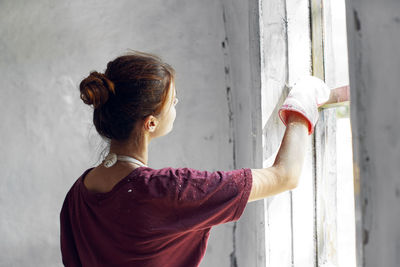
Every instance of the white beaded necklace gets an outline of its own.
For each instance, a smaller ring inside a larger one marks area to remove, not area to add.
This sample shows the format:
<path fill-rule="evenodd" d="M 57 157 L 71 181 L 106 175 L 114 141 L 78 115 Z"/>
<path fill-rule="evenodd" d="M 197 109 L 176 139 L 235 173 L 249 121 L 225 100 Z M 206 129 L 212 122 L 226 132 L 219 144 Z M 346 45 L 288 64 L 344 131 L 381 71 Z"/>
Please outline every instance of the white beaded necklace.
<path fill-rule="evenodd" d="M 105 158 L 103 161 L 103 163 L 104 167 L 108 168 L 114 165 L 117 161 L 117 160 L 121 161 L 125 161 L 129 162 L 134 163 L 142 167 L 149 167 L 140 161 L 132 157 L 120 155 L 118 155 L 114 153 L 109 153 Z"/>

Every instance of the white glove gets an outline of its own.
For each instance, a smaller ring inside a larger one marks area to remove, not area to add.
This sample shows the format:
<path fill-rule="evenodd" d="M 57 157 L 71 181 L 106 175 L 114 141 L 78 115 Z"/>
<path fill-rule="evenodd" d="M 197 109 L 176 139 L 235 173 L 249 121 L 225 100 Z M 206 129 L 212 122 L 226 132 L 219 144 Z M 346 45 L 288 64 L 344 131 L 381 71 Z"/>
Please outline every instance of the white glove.
<path fill-rule="evenodd" d="M 314 132 L 314 128 L 319 116 L 318 111 L 318 107 L 327 101 L 328 101 L 330 94 L 330 90 L 326 84 L 320 79 L 313 76 L 305 76 L 298 80 L 293 86 L 278 113 L 280 118 L 285 125 L 287 125 L 288 116 L 290 112 L 297 112 L 301 114 L 308 120 L 309 124 L 308 126 L 309 134 L 310 135 Z"/>

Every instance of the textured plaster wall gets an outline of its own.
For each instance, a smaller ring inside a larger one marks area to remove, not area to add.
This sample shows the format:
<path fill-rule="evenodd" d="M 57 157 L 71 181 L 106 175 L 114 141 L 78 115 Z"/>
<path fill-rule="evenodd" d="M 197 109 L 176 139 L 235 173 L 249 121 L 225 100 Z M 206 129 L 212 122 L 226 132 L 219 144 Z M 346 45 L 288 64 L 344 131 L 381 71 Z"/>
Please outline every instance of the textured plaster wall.
<path fill-rule="evenodd" d="M 349 45 L 349 62 L 351 93 L 351 118 L 353 138 L 354 168 L 358 218 L 357 231 L 358 266 L 400 266 L 400 181 L 399 177 L 400 169 L 400 123 L 399 119 L 400 107 L 399 75 L 400 65 L 400 2 L 395 0 L 372 1 L 347 0 L 347 25 Z"/>
<path fill-rule="evenodd" d="M 59 244 L 59 212 L 66 193 L 74 181 L 87 169 L 97 164 L 103 145 L 91 122 L 92 110 L 79 99 L 78 84 L 92 70 L 104 71 L 107 62 L 129 49 L 157 53 L 177 69 L 177 90 L 180 101 L 177 107 L 177 116 L 173 132 L 150 143 L 149 164 L 153 168 L 170 167 L 189 167 L 208 170 L 228 170 L 234 168 L 232 131 L 233 124 L 229 116 L 236 108 L 227 94 L 225 68 L 230 55 L 225 55 L 221 44 L 226 38 L 221 1 L 138 0 L 100 1 L 0 1 L 0 112 L 1 116 L 0 191 L 0 266 L 61 266 Z M 233 223 L 213 229 L 203 266 L 230 266 L 231 262 Z M 235 9 L 235 14 L 240 17 L 241 9 Z M 241 62 L 237 55 L 234 62 Z"/>

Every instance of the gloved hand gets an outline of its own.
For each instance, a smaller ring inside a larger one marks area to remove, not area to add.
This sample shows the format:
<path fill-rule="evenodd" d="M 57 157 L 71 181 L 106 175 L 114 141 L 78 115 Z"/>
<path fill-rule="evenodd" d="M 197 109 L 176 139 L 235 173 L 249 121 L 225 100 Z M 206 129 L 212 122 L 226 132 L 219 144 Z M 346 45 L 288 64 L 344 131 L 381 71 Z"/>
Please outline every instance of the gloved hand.
<path fill-rule="evenodd" d="M 305 76 L 298 80 L 293 86 L 278 113 L 280 118 L 285 125 L 287 125 L 288 116 L 290 112 L 297 112 L 301 114 L 306 118 L 309 123 L 308 128 L 310 136 L 314 131 L 314 127 L 318 120 L 318 107 L 325 103 L 329 98 L 330 90 L 326 84 L 320 79 L 316 77 L 312 76 Z"/>

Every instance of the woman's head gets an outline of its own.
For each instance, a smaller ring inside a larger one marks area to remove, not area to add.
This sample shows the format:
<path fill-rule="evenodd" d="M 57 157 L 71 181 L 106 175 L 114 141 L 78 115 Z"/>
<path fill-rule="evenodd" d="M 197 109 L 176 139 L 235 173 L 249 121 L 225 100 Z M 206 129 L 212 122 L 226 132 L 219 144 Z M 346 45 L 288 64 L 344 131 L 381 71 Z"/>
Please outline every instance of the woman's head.
<path fill-rule="evenodd" d="M 140 52 L 131 52 L 131 53 L 121 56 L 108 63 L 105 73 L 91 72 L 89 76 L 80 83 L 81 98 L 85 103 L 94 107 L 93 121 L 97 131 L 102 136 L 106 138 L 118 141 L 126 141 L 132 137 L 136 143 L 140 141 L 144 131 L 148 131 L 151 137 L 155 137 L 163 135 L 167 133 L 171 130 L 175 115 L 176 93 L 174 83 L 175 71 L 171 66 L 163 62 L 157 56 Z"/>

